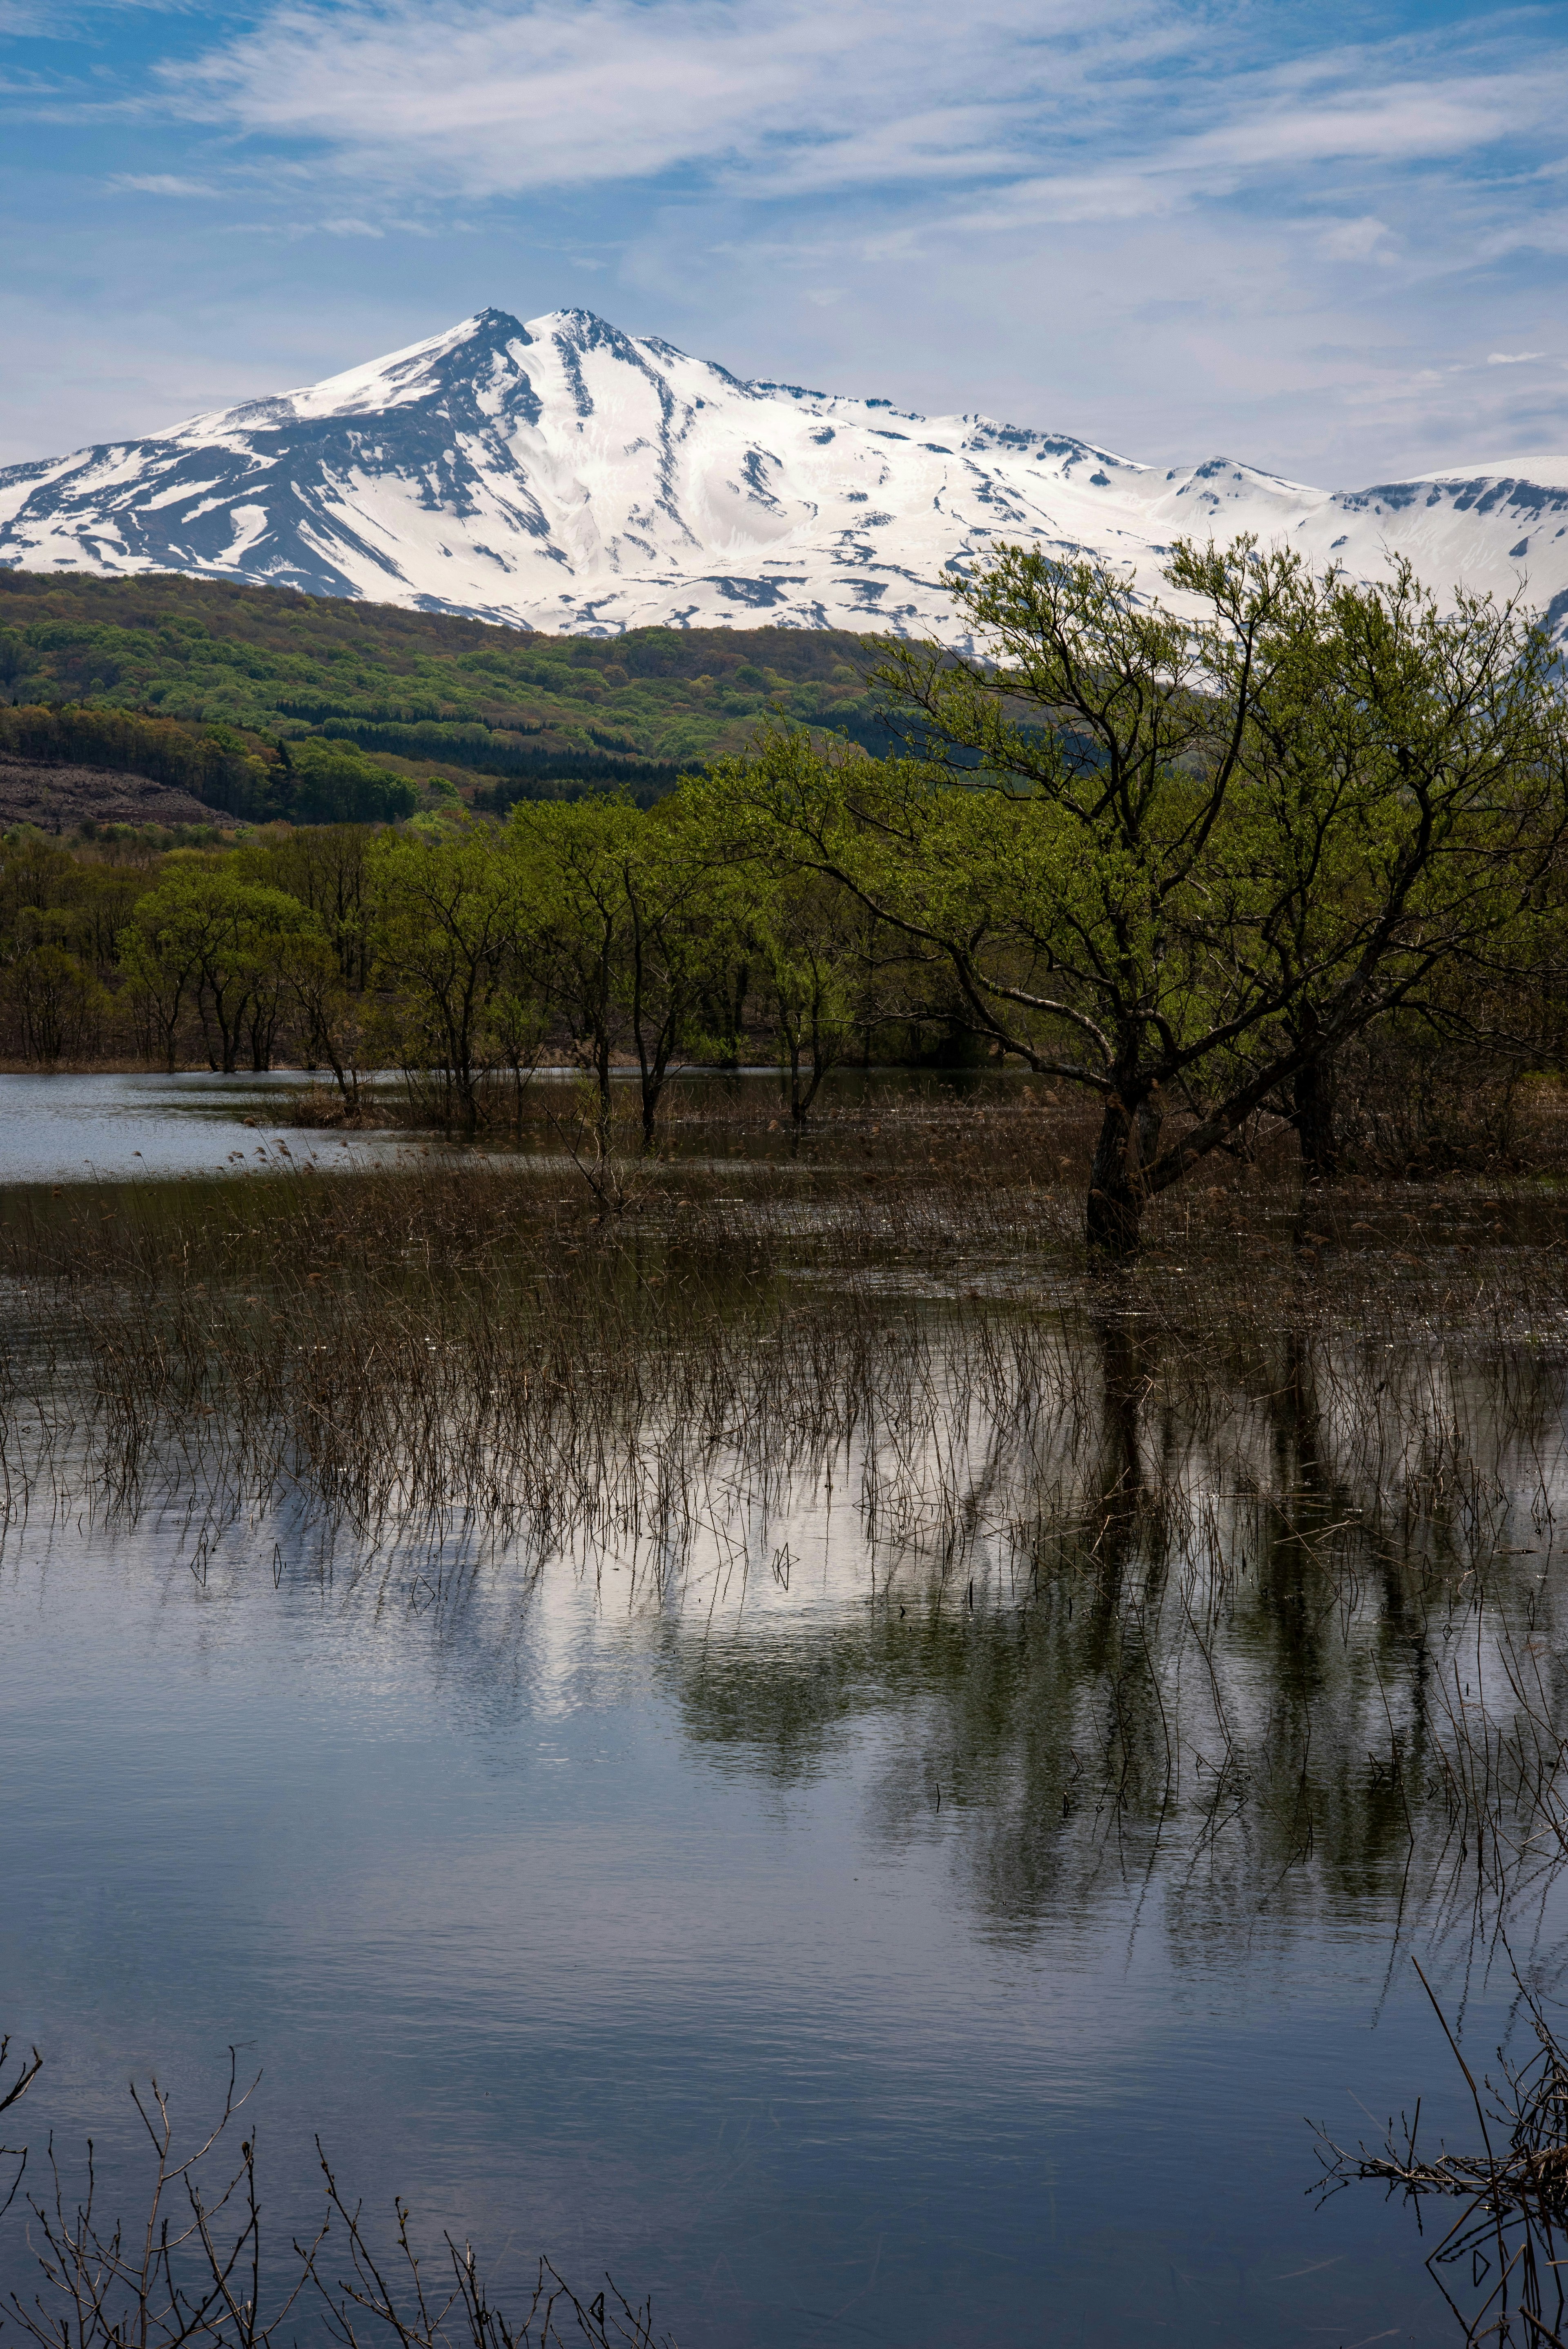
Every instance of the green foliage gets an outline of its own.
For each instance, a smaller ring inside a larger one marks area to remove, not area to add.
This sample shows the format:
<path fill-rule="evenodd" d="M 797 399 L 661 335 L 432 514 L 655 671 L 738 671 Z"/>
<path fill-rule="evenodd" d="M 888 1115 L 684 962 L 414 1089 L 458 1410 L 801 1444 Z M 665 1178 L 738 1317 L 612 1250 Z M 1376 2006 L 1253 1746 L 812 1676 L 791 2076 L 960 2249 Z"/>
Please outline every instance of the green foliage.
<path fill-rule="evenodd" d="M 317 921 L 296 899 L 275 888 L 248 881 L 229 863 L 178 856 L 171 858 L 154 889 L 139 900 L 119 945 L 126 983 L 141 1000 L 165 1044 L 172 1066 L 180 1012 L 188 999 L 195 1004 L 211 1067 L 231 1072 L 247 1043 L 253 1067 L 266 1069 L 291 966 L 302 949 L 325 943 Z"/>
<path fill-rule="evenodd" d="M 291 754 L 292 783 L 287 812 L 291 821 L 306 824 L 381 823 L 397 821 L 414 813 L 420 796 L 415 783 L 375 764 L 354 748 L 341 743 L 309 741 L 295 747 Z"/>
<path fill-rule="evenodd" d="M 68 932 L 67 916 L 44 914 L 26 926 L 20 949 L 0 978 L 5 1006 L 16 1020 L 26 1059 L 50 1068 L 64 1060 L 83 1058 L 92 1053 L 111 1004 L 107 990 L 61 940 Z"/>
<path fill-rule="evenodd" d="M 680 767 L 742 746 L 775 701 L 799 722 L 880 738 L 861 641 L 836 632 L 645 629 L 609 638 L 562 638 L 379 605 L 157 574 L 109 581 L 0 570 L 0 686 L 39 705 L 80 700 L 291 740 L 310 733 L 352 744 L 378 758 L 447 763 L 462 775 L 506 778 L 489 802 L 495 810 L 563 782 L 628 790 L 643 799 L 672 788 Z M 227 797 L 212 802 L 244 815 L 287 810 L 243 808 Z"/>
<path fill-rule="evenodd" d="M 86 862 L 54 842 L 35 836 L 0 843 L 0 961 L 8 961 L 47 935 L 79 959 L 99 982 L 111 982 L 118 969 L 117 936 L 146 884 L 144 874 L 131 867 Z"/>
<path fill-rule="evenodd" d="M 82 704 L 57 707 L 0 708 L 0 749 L 37 763 L 84 765 L 132 773 L 188 792 L 214 809 L 248 822 L 282 818 L 303 823 L 395 822 L 410 814 L 419 803 L 419 789 L 410 780 L 374 762 L 350 742 L 311 740 L 282 751 L 248 744 L 234 727 L 206 726 L 200 733 L 171 720 Z"/>
<path fill-rule="evenodd" d="M 624 801 L 517 808 L 509 828 L 508 848 L 524 875 L 533 908 L 531 956 L 538 991 L 567 1030 L 576 1056 L 596 1080 L 595 1146 L 601 1165 L 608 1151 L 611 1061 L 618 1044 L 628 1045 L 637 1063 L 644 1144 L 651 1144 L 670 1067 L 697 1040 L 704 1004 L 731 938 L 748 925 L 753 895 L 744 876 L 681 802 L 664 803 L 651 818 Z"/>
<path fill-rule="evenodd" d="M 547 1042 L 590 1077 L 593 1177 L 609 1201 L 611 1072 L 633 1065 L 645 1144 L 653 1141 L 669 1072 L 689 1055 L 736 1058 L 756 1006 L 802 1116 L 853 1036 L 941 1019 L 958 1040 L 1087 1089 L 1102 1104 L 1087 1229 L 1112 1254 L 1134 1244 L 1145 1204 L 1258 1120 L 1288 1119 L 1317 1173 L 1328 1170 L 1334 1070 L 1374 1028 L 1497 1041 L 1513 1018 L 1532 1046 L 1550 1040 L 1530 1005 L 1568 971 L 1568 730 L 1544 638 L 1516 606 L 1459 594 L 1444 612 L 1403 566 L 1366 588 L 1248 542 L 1174 552 L 1171 605 L 1137 599 L 1117 574 L 1005 545 L 956 591 L 981 654 L 889 644 L 877 675 L 889 739 L 919 745 L 919 755 L 885 756 L 778 717 L 749 756 L 723 756 L 647 810 L 624 793 L 520 802 L 502 825 L 376 761 L 337 718 L 312 738 L 267 741 L 210 718 L 202 731 L 109 708 L 0 709 L 0 741 L 92 744 L 314 823 L 264 831 L 221 853 L 151 855 L 143 876 L 20 839 L 0 859 L 0 934 L 13 1026 L 36 1058 L 105 1017 L 99 986 L 171 1062 L 198 1030 L 213 1066 L 267 1065 L 279 1032 L 332 1072 L 349 1107 L 366 1052 L 393 1057 L 452 1121 L 477 1123 L 487 1077 L 509 1071 L 514 1097 Z M 518 661 L 542 695 L 680 690 L 711 704 L 717 671 L 677 672 L 719 652 L 673 630 L 563 647 L 439 622 L 442 678 L 510 699 L 504 719 L 439 699 L 366 717 L 366 728 L 443 726 L 524 741 Z M 410 616 L 335 607 L 311 657 L 347 676 L 383 622 L 410 678 L 432 655 Z M 253 592 L 223 590 L 210 613 L 171 607 L 155 631 L 171 661 L 202 658 Z M 259 598 L 269 628 L 316 629 L 317 605 Z M 66 656 L 78 642 L 64 618 L 35 616 L 27 643 Z M 728 678 L 763 667 L 761 637 L 730 641 Z M 769 684 L 778 681 L 784 637 L 767 646 Z"/>
<path fill-rule="evenodd" d="M 116 709 L 83 705 L 0 707 L 0 751 L 45 765 L 82 765 L 141 775 L 192 794 L 208 805 L 247 820 L 275 812 L 275 786 L 270 763 L 249 750 L 232 729 L 212 729 L 200 735 L 179 724 Z"/>
<path fill-rule="evenodd" d="M 1187 611 L 1141 602 L 1116 573 L 1007 546 L 955 591 L 987 658 L 965 660 L 929 647 L 893 647 L 877 675 L 923 743 L 920 759 L 880 760 L 779 730 L 754 761 L 722 761 L 695 796 L 740 854 L 830 880 L 904 935 L 911 960 L 950 968 L 972 1029 L 1037 1070 L 1085 1086 L 1105 1104 L 1090 1201 L 1090 1237 L 1114 1252 L 1134 1242 L 1143 1204 L 1330 1061 L 1346 1039 L 1435 989 L 1458 963 L 1513 952 L 1524 915 L 1549 883 L 1564 825 L 1564 732 L 1546 640 L 1515 607 L 1460 595 L 1444 614 L 1404 566 L 1366 589 L 1241 540 L 1225 551 L 1179 546 L 1168 574 Z"/>
<path fill-rule="evenodd" d="M 437 1070 L 444 1079 L 448 1111 L 471 1128 L 476 1121 L 475 1082 L 485 1063 L 492 1011 L 525 933 L 529 913 L 515 861 L 487 828 L 462 819 L 427 833 L 381 833 L 371 842 L 367 858 L 367 891 L 377 948 L 376 976 L 395 999 L 389 1009 L 391 1050 L 404 1068 Z"/>
<path fill-rule="evenodd" d="M 797 1125 L 808 1115 L 825 1077 L 844 1057 L 856 1030 L 857 1000 L 866 999 L 867 926 L 864 910 L 854 896 L 815 873 L 788 871 L 763 895 L 756 914 L 756 941 L 781 1063 L 789 1072 L 792 1117 Z"/>

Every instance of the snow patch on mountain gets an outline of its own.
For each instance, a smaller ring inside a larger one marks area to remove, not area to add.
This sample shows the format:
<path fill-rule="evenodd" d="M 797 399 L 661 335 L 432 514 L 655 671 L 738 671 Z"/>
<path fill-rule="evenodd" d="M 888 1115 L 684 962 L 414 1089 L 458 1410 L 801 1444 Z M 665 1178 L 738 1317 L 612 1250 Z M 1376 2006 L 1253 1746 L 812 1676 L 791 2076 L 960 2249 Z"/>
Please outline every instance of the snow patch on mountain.
<path fill-rule="evenodd" d="M 775 624 L 961 636 L 947 586 L 998 541 L 1033 541 L 1057 556 L 1090 554 L 1125 565 L 1142 590 L 1156 590 L 1175 537 L 1228 539 L 1244 529 L 1370 578 L 1403 552 L 1432 585 L 1512 592 L 1527 573 L 1530 596 L 1568 634 L 1568 457 L 1476 466 L 1334 494 L 1219 456 L 1190 467 L 1154 468 L 1071 436 L 1029 430 L 974 414 L 932 418 L 779 382 L 748 382 L 654 337 L 634 338 L 583 309 L 526 322 L 490 309 L 437 336 L 311 386 L 189 419 L 168 431 L 0 471 L 0 564 L 112 574 L 169 570 L 301 588 L 555 631 L 607 634 L 642 625 Z"/>

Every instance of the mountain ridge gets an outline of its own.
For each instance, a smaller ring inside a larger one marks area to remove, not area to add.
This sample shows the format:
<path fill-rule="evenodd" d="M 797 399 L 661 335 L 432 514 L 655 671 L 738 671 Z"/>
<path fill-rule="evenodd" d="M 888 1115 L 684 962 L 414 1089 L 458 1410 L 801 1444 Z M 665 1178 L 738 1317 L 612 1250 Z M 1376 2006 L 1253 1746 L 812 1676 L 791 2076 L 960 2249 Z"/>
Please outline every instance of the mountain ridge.
<path fill-rule="evenodd" d="M 525 323 L 492 307 L 419 342 L 311 385 L 188 418 L 165 430 L 0 470 L 0 566 L 120 576 L 158 570 L 358 598 L 562 634 L 612 636 L 644 625 L 836 627 L 963 638 L 947 588 L 998 539 L 1028 539 L 1064 557 L 1088 554 L 1127 565 L 1140 591 L 1156 590 L 1173 538 L 1253 532 L 1367 578 L 1405 553 L 1429 585 L 1515 592 L 1521 573 L 1556 635 L 1568 635 L 1568 457 L 1488 471 L 1458 467 L 1344 492 L 1320 490 L 1226 457 L 1160 469 L 1076 436 L 1015 426 L 977 412 L 934 418 L 867 398 L 742 378 L 654 336 L 634 337 L 587 309 L 562 310 Z"/>

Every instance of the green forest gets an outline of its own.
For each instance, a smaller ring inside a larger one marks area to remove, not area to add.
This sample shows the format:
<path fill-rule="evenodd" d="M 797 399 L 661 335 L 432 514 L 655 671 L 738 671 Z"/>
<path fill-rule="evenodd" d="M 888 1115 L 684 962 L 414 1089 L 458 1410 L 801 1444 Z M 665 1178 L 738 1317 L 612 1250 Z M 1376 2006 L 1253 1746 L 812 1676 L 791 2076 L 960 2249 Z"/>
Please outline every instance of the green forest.
<path fill-rule="evenodd" d="M 556 637 L 386 606 L 161 574 L 106 581 L 0 569 L 0 755 L 136 768 L 246 821 L 389 820 L 451 792 L 483 810 L 500 812 L 518 798 L 620 788 L 646 805 L 688 768 L 742 748 L 766 715 L 879 744 L 861 640 L 834 631 L 648 628 L 612 637 Z"/>
<path fill-rule="evenodd" d="M 591 1162 L 611 1164 L 617 1110 L 630 1103 L 638 1149 L 657 1149 L 670 1074 L 685 1063 L 777 1060 L 798 1124 L 839 1061 L 946 1053 L 1016 1068 L 1085 1099 L 1099 1118 L 1085 1204 L 1089 1241 L 1113 1257 L 1134 1247 L 1148 1205 L 1207 1161 L 1289 1135 L 1314 1181 L 1333 1177 L 1351 1140 L 1413 1163 L 1458 1148 L 1497 1154 L 1519 1082 L 1561 1069 L 1568 927 L 1568 721 L 1553 647 L 1526 610 L 1459 593 L 1442 605 L 1405 567 L 1367 586 L 1241 540 L 1227 549 L 1179 546 L 1168 572 L 1179 605 L 1140 599 L 1117 573 L 1005 546 L 953 591 L 985 656 L 970 660 L 935 645 L 884 643 L 867 672 L 870 715 L 920 754 L 888 755 L 778 713 L 734 750 L 719 747 L 646 808 L 626 792 L 519 800 L 504 814 L 452 801 L 390 823 L 259 824 L 190 845 L 7 834 L 0 874 L 0 998 L 15 1059 L 47 1066 L 117 1053 L 158 1065 L 317 1069 L 344 1117 L 366 1115 L 365 1071 L 401 1070 L 420 1116 L 463 1131 L 518 1121 L 529 1074 L 545 1059 L 580 1070 Z M 296 774 L 334 750 L 316 737 L 291 747 Z M 158 724 L 94 707 L 82 724 Z M 212 755 L 255 757 L 233 729 Z"/>

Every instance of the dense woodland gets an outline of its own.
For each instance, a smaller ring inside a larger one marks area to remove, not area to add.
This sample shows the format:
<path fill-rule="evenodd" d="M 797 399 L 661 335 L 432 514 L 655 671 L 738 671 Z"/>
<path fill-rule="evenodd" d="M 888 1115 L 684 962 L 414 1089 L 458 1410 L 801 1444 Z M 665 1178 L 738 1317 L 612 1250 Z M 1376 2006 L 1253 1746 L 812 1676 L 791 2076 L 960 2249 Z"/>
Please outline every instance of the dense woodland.
<path fill-rule="evenodd" d="M 385 606 L 163 575 L 103 581 L 0 569 L 0 698 L 18 707 L 9 725 L 0 716 L 0 753 L 115 766 L 130 762 L 245 821 L 394 818 L 450 792 L 494 812 L 518 798 L 618 787 L 644 803 L 672 786 L 680 771 L 743 748 L 760 719 L 773 714 L 880 743 L 861 640 L 832 631 L 651 628 L 612 637 L 556 637 Z"/>
<path fill-rule="evenodd" d="M 685 1062 L 777 1059 L 798 1123 L 839 1061 L 947 1055 L 1023 1068 L 1096 1104 L 1100 1123 L 1088 1185 L 1088 1237 L 1114 1256 L 1136 1245 L 1147 1206 L 1205 1160 L 1291 1135 L 1313 1180 L 1332 1179 L 1350 1150 L 1391 1163 L 1507 1154 L 1519 1085 L 1561 1066 L 1568 837 L 1568 725 L 1552 648 L 1524 611 L 1462 596 L 1444 611 L 1407 570 L 1362 588 L 1242 541 L 1227 550 L 1178 548 L 1169 572 L 1184 611 L 1138 601 L 1115 574 L 1007 547 L 956 590 L 984 659 L 910 644 L 866 648 L 873 717 L 919 754 L 886 755 L 776 713 L 739 753 L 719 750 L 646 808 L 624 792 L 520 800 L 506 812 L 446 797 L 419 808 L 356 802 L 351 746 L 317 737 L 258 746 L 231 729 L 193 731 L 97 707 L 0 712 L 18 741 L 45 721 L 67 728 L 153 730 L 237 793 L 248 774 L 263 815 L 288 782 L 292 815 L 168 843 L 124 832 L 60 843 L 13 831 L 0 872 L 4 1014 L 15 1058 L 50 1066 L 107 1055 L 223 1068 L 315 1067 L 346 1118 L 366 1115 L 365 1070 L 401 1069 L 420 1113 L 465 1130 L 517 1118 L 531 1070 L 565 1058 L 582 1071 L 594 1163 L 614 1158 L 617 1101 L 632 1104 L 640 1147 L 656 1146 L 670 1073 Z"/>

